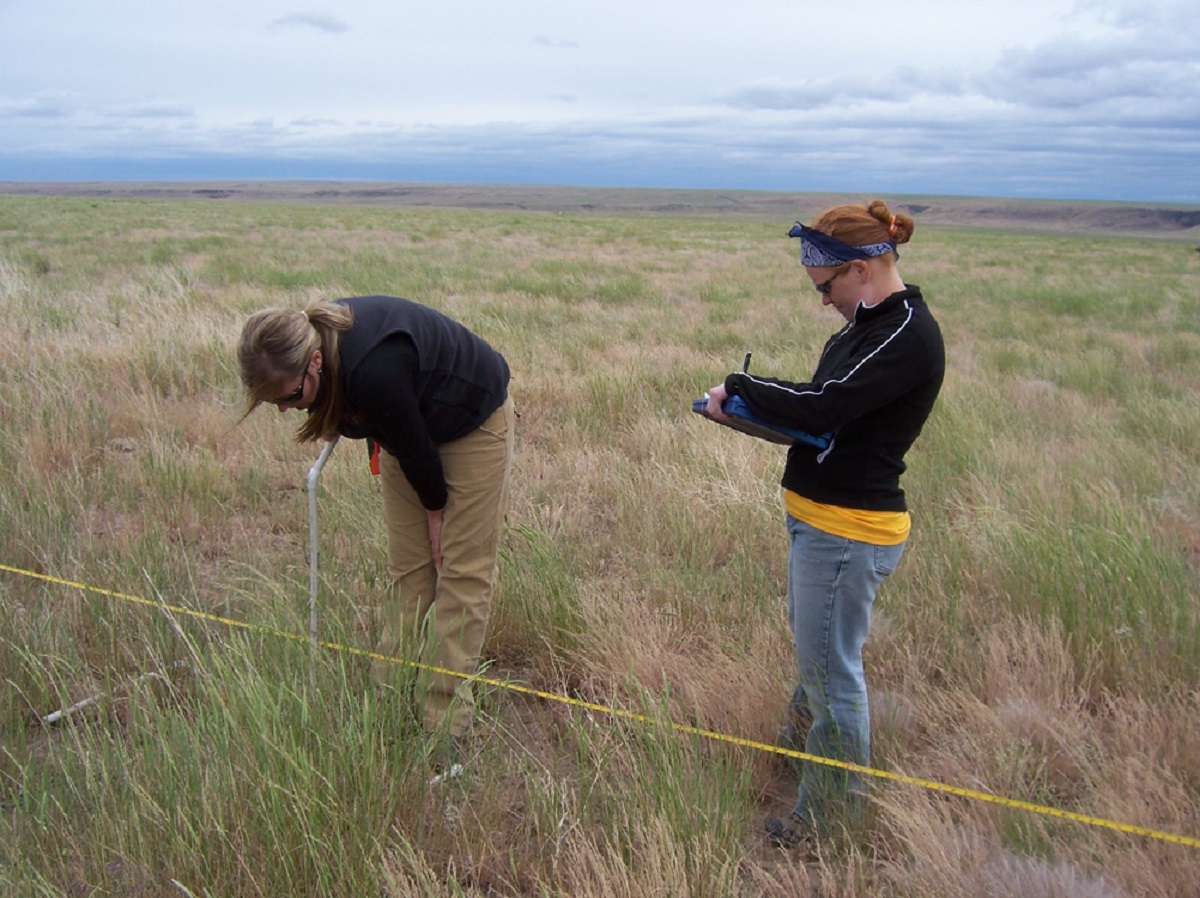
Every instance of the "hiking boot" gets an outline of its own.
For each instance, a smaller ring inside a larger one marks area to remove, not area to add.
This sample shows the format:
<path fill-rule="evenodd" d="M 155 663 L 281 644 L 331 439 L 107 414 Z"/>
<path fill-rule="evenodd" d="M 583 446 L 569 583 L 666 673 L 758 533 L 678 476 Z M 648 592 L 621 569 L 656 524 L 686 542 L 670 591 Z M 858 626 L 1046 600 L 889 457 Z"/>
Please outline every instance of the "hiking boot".
<path fill-rule="evenodd" d="M 771 842 L 781 848 L 792 849 L 800 847 L 808 854 L 815 854 L 816 848 L 816 841 L 810 824 L 800 816 L 793 812 L 786 819 L 770 818 L 765 822 L 765 831 L 768 838 Z"/>

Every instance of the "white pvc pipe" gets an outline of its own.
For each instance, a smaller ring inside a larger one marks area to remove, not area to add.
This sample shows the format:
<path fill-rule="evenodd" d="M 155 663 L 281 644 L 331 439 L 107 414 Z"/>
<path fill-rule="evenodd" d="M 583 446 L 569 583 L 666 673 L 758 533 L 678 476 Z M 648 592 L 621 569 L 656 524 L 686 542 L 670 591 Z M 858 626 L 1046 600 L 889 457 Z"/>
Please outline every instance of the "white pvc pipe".
<path fill-rule="evenodd" d="M 315 463 L 308 473 L 307 483 L 310 523 L 310 597 L 309 618 L 310 636 L 315 646 L 317 638 L 318 625 L 317 619 L 318 569 L 318 536 L 316 491 L 321 472 L 338 441 L 339 437 L 335 437 L 326 443 Z"/>
<path fill-rule="evenodd" d="M 100 693 L 77 702 L 63 709 L 51 713 L 41 718 L 42 723 L 47 725 L 56 723 L 70 715 L 98 703 L 107 697 L 109 693 Z M 169 684 L 169 681 L 163 673 L 155 671 L 143 674 L 130 681 L 124 688 L 129 689 L 149 679 L 157 679 Z M 169 665 L 170 669 L 187 669 L 186 662 L 176 661 Z"/>

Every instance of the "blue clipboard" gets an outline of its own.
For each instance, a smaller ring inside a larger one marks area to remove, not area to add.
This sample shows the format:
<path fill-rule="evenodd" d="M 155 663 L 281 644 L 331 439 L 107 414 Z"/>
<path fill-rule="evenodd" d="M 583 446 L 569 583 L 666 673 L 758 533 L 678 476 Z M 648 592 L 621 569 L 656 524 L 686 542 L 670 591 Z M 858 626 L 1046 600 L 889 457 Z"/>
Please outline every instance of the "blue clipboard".
<path fill-rule="evenodd" d="M 749 435 L 782 445 L 807 444 L 823 450 L 829 446 L 832 441 L 833 433 L 817 435 L 769 423 L 754 414 L 740 396 L 733 396 L 726 399 L 722 406 L 722 411 L 730 417 L 724 420 L 713 418 L 707 411 L 707 397 L 698 398 L 693 402 L 692 411 L 710 420 Z"/>

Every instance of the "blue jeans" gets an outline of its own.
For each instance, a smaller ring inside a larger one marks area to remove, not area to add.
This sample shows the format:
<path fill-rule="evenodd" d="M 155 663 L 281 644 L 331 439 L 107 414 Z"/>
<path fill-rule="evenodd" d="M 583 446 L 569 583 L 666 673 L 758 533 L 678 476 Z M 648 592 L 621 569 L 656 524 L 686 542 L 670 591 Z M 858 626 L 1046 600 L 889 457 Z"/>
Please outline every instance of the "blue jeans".
<path fill-rule="evenodd" d="M 788 614 L 796 654 L 798 683 L 792 698 L 792 713 L 803 715 L 806 708 L 813 720 L 805 742 L 805 753 L 866 765 L 870 763 L 870 720 L 862 652 L 869 628 L 871 607 L 881 582 L 897 568 L 905 545 L 878 546 L 828 534 L 788 515 L 786 521 L 791 541 L 788 572 Z M 859 775 L 818 763 L 804 763 L 794 813 L 812 823 L 820 823 L 832 804 L 860 791 Z"/>

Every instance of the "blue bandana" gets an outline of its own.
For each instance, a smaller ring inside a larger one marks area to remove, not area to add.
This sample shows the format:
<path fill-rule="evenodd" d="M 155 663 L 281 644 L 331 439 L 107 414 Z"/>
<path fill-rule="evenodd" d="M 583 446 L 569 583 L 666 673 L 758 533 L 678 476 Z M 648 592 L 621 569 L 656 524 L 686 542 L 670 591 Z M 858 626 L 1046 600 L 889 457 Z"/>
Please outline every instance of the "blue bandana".
<path fill-rule="evenodd" d="M 797 222 L 788 233 L 788 237 L 801 237 L 801 261 L 803 265 L 814 267 L 835 267 L 854 260 L 863 260 L 893 252 L 897 252 L 895 244 L 890 241 L 855 247 L 842 242 L 831 236 Z"/>

